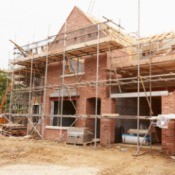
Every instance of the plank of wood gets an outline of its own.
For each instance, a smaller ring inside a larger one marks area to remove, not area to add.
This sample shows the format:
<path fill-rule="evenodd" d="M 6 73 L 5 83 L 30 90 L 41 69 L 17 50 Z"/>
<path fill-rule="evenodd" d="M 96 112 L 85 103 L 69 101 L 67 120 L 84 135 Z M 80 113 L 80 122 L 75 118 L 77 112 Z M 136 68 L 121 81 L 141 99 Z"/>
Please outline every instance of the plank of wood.
<path fill-rule="evenodd" d="M 127 133 L 132 134 L 137 134 L 138 130 L 136 129 L 129 129 L 127 132 Z M 139 129 L 139 134 L 144 135 L 148 132 L 146 129 Z"/>
<path fill-rule="evenodd" d="M 104 113 L 100 116 L 105 117 L 118 117 L 120 115 L 117 113 Z"/>

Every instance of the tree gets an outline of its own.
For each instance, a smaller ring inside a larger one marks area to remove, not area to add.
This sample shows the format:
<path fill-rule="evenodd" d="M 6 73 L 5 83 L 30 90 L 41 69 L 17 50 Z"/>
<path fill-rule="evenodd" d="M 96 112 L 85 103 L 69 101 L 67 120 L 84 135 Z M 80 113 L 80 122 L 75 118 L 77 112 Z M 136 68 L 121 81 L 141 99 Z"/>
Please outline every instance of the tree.
<path fill-rule="evenodd" d="M 6 90 L 7 88 L 10 82 L 10 81 L 8 77 L 8 73 L 2 70 L 0 70 L 0 107 L 3 99 L 4 94 L 5 96 Z"/>

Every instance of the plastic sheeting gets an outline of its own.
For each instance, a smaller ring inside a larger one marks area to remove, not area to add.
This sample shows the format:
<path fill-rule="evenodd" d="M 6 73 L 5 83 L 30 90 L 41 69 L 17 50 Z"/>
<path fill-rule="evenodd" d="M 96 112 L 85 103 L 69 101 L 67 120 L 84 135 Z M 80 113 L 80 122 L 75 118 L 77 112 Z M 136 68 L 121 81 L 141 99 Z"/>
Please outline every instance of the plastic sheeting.
<path fill-rule="evenodd" d="M 137 135 L 126 134 L 122 134 L 122 141 L 123 143 L 132 144 L 137 144 L 138 139 L 137 136 Z M 146 138 L 139 136 L 139 143 L 142 143 L 144 145 L 149 145 L 150 143 L 150 138 L 148 135 Z"/>
<path fill-rule="evenodd" d="M 158 126 L 156 127 L 163 128 L 168 128 L 168 124 L 171 119 L 175 119 L 175 114 L 161 114 L 163 115 L 158 115 L 157 121 L 156 125 Z"/>

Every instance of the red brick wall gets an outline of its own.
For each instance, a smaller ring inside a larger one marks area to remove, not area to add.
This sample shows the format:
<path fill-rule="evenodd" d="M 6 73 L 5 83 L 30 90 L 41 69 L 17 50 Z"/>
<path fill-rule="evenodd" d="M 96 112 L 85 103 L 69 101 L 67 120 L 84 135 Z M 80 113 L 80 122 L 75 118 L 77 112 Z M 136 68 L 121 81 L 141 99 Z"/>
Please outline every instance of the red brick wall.
<path fill-rule="evenodd" d="M 66 25 L 67 31 L 70 31 L 82 28 L 86 26 L 94 24 L 90 21 L 90 20 L 79 8 L 75 7 L 74 8 L 71 12 L 67 19 L 66 20 L 67 24 Z M 65 31 L 65 23 L 60 30 L 59 33 L 64 33 Z"/>
<path fill-rule="evenodd" d="M 62 74 L 62 64 L 61 62 L 57 63 L 56 62 L 48 65 L 48 80 L 47 85 L 58 85 L 61 83 L 61 79 L 60 77 Z M 81 77 L 81 81 L 79 82 L 94 81 L 96 80 L 96 56 L 90 56 L 92 57 L 87 57 L 85 61 L 85 74 Z M 80 89 L 79 87 L 79 92 L 80 96 L 78 102 L 78 106 L 81 108 L 78 108 L 78 114 L 86 114 L 86 98 L 96 97 L 95 96 L 95 87 L 81 87 Z M 107 62 L 107 56 L 106 54 L 102 54 L 100 55 L 99 74 L 99 79 L 103 80 L 107 78 L 107 73 L 106 75 L 105 69 Z M 107 97 L 109 97 L 108 90 L 105 88 L 107 87 L 99 87 L 99 91 L 98 94 L 100 98 Z M 46 110 L 48 115 L 50 112 L 50 107 L 49 109 L 50 104 L 49 97 L 50 93 L 54 92 L 56 90 L 53 88 L 49 90 L 47 94 L 47 99 Z M 75 77 L 66 77 L 65 80 L 65 84 L 74 83 L 76 83 L 76 81 Z"/>
<path fill-rule="evenodd" d="M 115 129 L 116 121 L 115 119 L 107 118 L 103 118 L 101 119 L 100 136 L 100 140 L 101 138 L 100 143 L 103 145 L 108 145 L 110 143 L 114 143 L 115 139 Z M 105 98 L 103 99 L 102 100 L 102 113 L 108 113 L 106 114 L 115 113 L 115 100 L 109 98 Z"/>
<path fill-rule="evenodd" d="M 168 96 L 162 96 L 162 114 L 166 114 L 175 113 L 175 91 L 171 92 L 170 93 Z"/>
<path fill-rule="evenodd" d="M 100 141 L 101 145 L 109 145 L 110 143 L 114 143 L 115 141 L 115 130 L 116 120 L 114 119 L 107 118 L 103 118 L 101 119 L 100 136 Z"/>
<path fill-rule="evenodd" d="M 64 39 L 64 34 L 66 31 L 66 38 L 67 38 L 66 42 L 66 46 L 68 46 L 82 42 L 80 43 L 82 43 L 89 40 L 96 39 L 97 37 L 97 32 L 94 31 L 97 31 L 97 26 L 94 26 L 94 24 L 79 8 L 75 7 L 72 11 L 68 17 L 66 21 L 66 28 L 64 23 L 63 25 L 59 32 L 59 35 L 56 36 L 56 38 L 52 44 L 51 47 L 52 50 L 56 48 L 60 48 L 63 49 L 64 47 L 64 42 L 63 37 Z M 88 35 L 88 33 L 91 33 L 91 36 Z M 86 26 L 86 30 L 85 28 Z M 89 27 L 90 26 L 92 27 Z M 57 42 L 58 41 L 60 42 Z"/>
<path fill-rule="evenodd" d="M 84 118 L 79 118 L 76 123 L 75 126 L 78 127 L 86 127 L 86 120 L 88 119 Z"/>
<path fill-rule="evenodd" d="M 95 122 L 93 118 L 79 118 L 76 123 L 75 126 L 78 127 L 87 127 L 89 130 L 90 131 L 94 133 L 94 128 Z"/>
<path fill-rule="evenodd" d="M 113 57 L 112 58 L 111 62 L 112 60 L 112 65 L 116 64 L 115 65 L 115 66 L 118 65 L 120 67 L 124 66 L 127 62 L 128 64 L 129 58 L 130 57 L 126 55 L 129 55 L 125 52 L 121 50 L 115 50 L 110 54 L 109 52 L 109 56 Z"/>
<path fill-rule="evenodd" d="M 162 129 L 162 148 L 163 152 L 173 155 L 175 155 L 175 121 L 170 121 L 168 125 L 168 128 L 166 129 Z M 163 96 L 162 99 L 162 114 L 166 114 L 175 113 L 175 91 L 171 92 L 170 93 L 168 96 Z"/>
<path fill-rule="evenodd" d="M 168 128 L 169 129 L 162 129 L 162 148 L 163 152 L 167 153 L 168 154 L 175 155 L 175 121 L 169 121 Z"/>
<path fill-rule="evenodd" d="M 86 126 L 88 129 L 89 127 L 89 131 L 92 131 L 90 132 L 94 133 L 95 125 L 95 119 L 91 118 L 92 119 L 87 119 Z"/>
<path fill-rule="evenodd" d="M 96 94 L 96 89 L 95 87 L 91 87 L 85 86 L 87 87 L 81 87 L 79 88 L 79 92 L 80 96 L 78 97 L 77 106 L 77 114 L 86 114 L 88 105 L 87 104 L 87 99 L 91 98 L 95 98 Z M 98 89 L 98 98 L 101 99 L 101 113 L 115 113 L 115 101 L 109 98 L 109 87 L 103 86 L 99 86 Z M 115 126 L 114 123 L 112 119 L 107 119 L 110 121 L 106 123 L 106 120 L 102 121 L 101 124 L 101 129 L 100 134 L 102 139 L 101 143 L 104 145 L 108 142 L 114 143 Z M 85 73 L 81 78 L 81 82 L 92 81 L 96 81 L 96 56 L 89 56 L 85 58 Z M 59 63 L 53 63 L 48 66 L 48 85 L 56 85 L 60 84 L 61 80 L 60 75 L 61 77 L 62 71 L 62 66 L 61 62 Z M 108 57 L 107 59 L 107 54 L 100 54 L 99 69 L 99 80 L 103 80 L 107 79 L 107 74 L 105 70 L 107 63 Z M 78 119 L 75 125 L 77 127 L 88 127 L 90 131 L 94 132 L 94 123 L 95 125 L 94 119 L 86 119 L 80 118 L 82 119 Z M 50 136 L 52 140 L 53 139 L 57 137 L 58 140 L 58 135 L 59 135 L 58 131 L 46 129 L 45 133 L 45 137 L 47 140 Z M 50 93 L 51 93 L 55 91 L 54 87 L 53 89 L 49 89 L 49 91 L 47 91 L 47 95 L 46 106 L 45 105 L 47 115 L 50 114 L 50 97 L 49 99 Z M 75 83 L 76 81 L 75 77 L 66 77 L 65 80 L 65 84 L 70 83 Z M 107 132 L 110 136 L 110 139 L 106 137 Z M 47 117 L 47 120 L 46 124 L 49 124 L 49 120 Z M 106 127 L 108 125 L 111 127 Z M 110 128 L 109 130 L 107 129 Z"/>

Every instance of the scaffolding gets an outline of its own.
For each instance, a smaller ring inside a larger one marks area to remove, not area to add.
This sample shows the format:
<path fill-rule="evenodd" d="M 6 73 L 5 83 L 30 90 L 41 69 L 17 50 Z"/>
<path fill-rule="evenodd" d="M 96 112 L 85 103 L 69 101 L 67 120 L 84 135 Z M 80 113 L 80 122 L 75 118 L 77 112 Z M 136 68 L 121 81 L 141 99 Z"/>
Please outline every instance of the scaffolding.
<path fill-rule="evenodd" d="M 63 117 L 74 118 L 76 120 L 69 125 L 72 127 L 79 118 L 94 118 L 94 140 L 97 139 L 97 119 L 108 116 L 110 118 L 128 118 L 137 119 L 138 123 L 137 127 L 139 130 L 139 119 L 147 120 L 147 118 L 152 116 L 153 112 L 151 106 L 152 89 L 161 88 L 164 84 L 166 89 L 174 86 L 175 75 L 174 68 L 174 55 L 175 35 L 171 33 L 145 39 L 139 38 L 137 39 L 110 26 L 111 20 L 107 20 L 104 22 L 97 22 L 92 25 L 86 26 L 83 28 L 68 31 L 66 21 L 63 27 L 64 31 L 56 35 L 47 37 L 46 39 L 23 46 L 18 46 L 15 42 L 15 52 L 20 56 L 12 60 L 14 67 L 11 77 L 13 82 L 10 94 L 10 103 L 9 110 L 5 112 L 4 116 L 9 120 L 16 118 L 21 122 L 32 125 L 28 129 L 28 134 L 36 132 L 41 139 L 44 139 L 44 131 L 46 122 L 49 118 L 52 124 L 53 118 L 57 118 L 57 121 L 60 127 L 58 141 L 61 142 L 65 133 L 62 132 L 63 124 Z M 138 110 L 137 117 L 107 114 L 98 115 L 98 109 L 99 87 L 110 87 L 110 94 L 117 93 L 138 91 Z M 77 104 L 74 104 L 72 98 L 76 97 L 76 101 L 79 94 L 79 88 L 95 87 L 95 111 L 94 115 L 83 114 L 77 116 Z M 91 80 L 83 80 L 84 73 L 81 69 L 81 63 L 86 59 L 91 59 L 91 57 L 96 57 L 96 68 L 95 79 Z M 47 107 L 47 102 L 48 94 L 56 90 L 58 93 L 56 97 L 59 102 L 60 113 L 54 114 L 48 114 Z M 48 83 L 48 72 L 49 64 L 58 63 L 62 65 L 62 73 L 54 76 L 58 76 L 59 81 L 54 84 Z M 102 70 L 108 75 L 106 79 L 99 78 L 99 72 L 100 54 L 109 54 L 110 65 Z M 139 109 L 139 98 L 140 92 L 144 92 L 146 97 L 150 115 L 146 117 L 140 116 Z M 75 110 L 76 115 L 67 115 L 63 114 L 65 94 L 67 99 L 71 102 Z M 67 77 L 73 77 L 74 81 L 70 82 L 65 81 Z M 121 63 L 117 61 L 125 60 L 126 62 Z M 34 109 L 36 104 L 39 108 Z M 116 52 L 122 53 L 119 56 Z M 147 95 L 147 91 L 151 94 Z M 96 147 L 96 140 L 94 146 Z"/>

